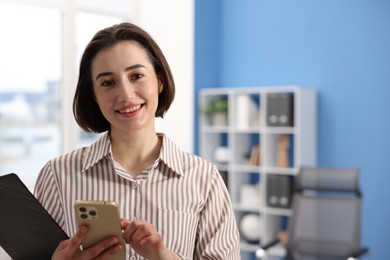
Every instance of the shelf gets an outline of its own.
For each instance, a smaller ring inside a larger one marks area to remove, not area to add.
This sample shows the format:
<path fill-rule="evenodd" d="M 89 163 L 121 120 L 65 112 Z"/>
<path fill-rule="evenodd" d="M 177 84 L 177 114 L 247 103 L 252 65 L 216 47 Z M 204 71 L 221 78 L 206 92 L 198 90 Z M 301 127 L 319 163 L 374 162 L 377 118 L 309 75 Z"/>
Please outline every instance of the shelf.
<path fill-rule="evenodd" d="M 316 129 L 317 99 L 315 90 L 296 86 L 281 86 L 279 87 L 221 88 L 201 89 L 199 95 L 199 111 L 204 107 L 218 99 L 223 99 L 227 104 L 228 110 L 224 120 L 211 119 L 209 114 L 207 118 L 199 112 L 199 144 L 200 155 L 215 164 L 226 182 L 233 206 L 238 225 L 243 217 L 247 214 L 260 215 L 260 240 L 269 241 L 273 239 L 279 230 L 284 230 L 289 217 L 293 214 L 290 208 L 294 177 L 298 175 L 301 166 L 316 166 Z M 258 250 L 258 245 L 249 244 L 242 241 L 241 248 L 245 256 Z M 284 256 L 283 248 L 272 249 L 272 255 Z M 219 125 L 212 125 L 212 122 L 224 122 Z M 216 163 L 217 161 L 226 163 Z"/>
<path fill-rule="evenodd" d="M 289 168 L 271 167 L 262 167 L 261 170 L 264 174 L 273 174 L 290 175 L 297 175 L 299 172 L 299 168 Z"/>
<path fill-rule="evenodd" d="M 245 173 L 254 172 L 260 173 L 260 169 L 262 169 L 258 166 L 246 165 L 238 164 L 240 165 L 231 165 L 231 169 L 237 172 L 241 172 Z"/>
<path fill-rule="evenodd" d="M 263 128 L 261 129 L 261 133 L 266 134 L 297 134 L 297 130 L 298 131 L 296 127 L 266 127 L 268 128 Z"/>
<path fill-rule="evenodd" d="M 238 203 L 234 203 L 236 204 L 233 204 L 233 209 L 237 211 L 246 212 L 250 212 L 263 214 L 267 214 L 277 216 L 286 216 L 288 217 L 292 215 L 292 213 L 291 209 L 276 208 L 257 205 L 250 205 Z"/>
<path fill-rule="evenodd" d="M 233 128 L 232 126 L 231 131 L 231 132 L 240 133 L 247 133 L 260 134 L 258 133 L 262 132 L 262 128 L 257 126 L 257 127 L 238 128 Z"/>
<path fill-rule="evenodd" d="M 264 213 L 265 214 L 277 216 L 284 216 L 288 217 L 292 215 L 292 210 L 290 209 L 277 208 L 269 207 L 264 207 L 263 211 Z"/>
<path fill-rule="evenodd" d="M 208 133 L 219 133 L 228 132 L 229 128 L 226 126 L 211 126 L 205 125 L 207 126 L 202 126 L 201 132 Z"/>
<path fill-rule="evenodd" d="M 256 205 L 250 205 L 244 204 L 237 203 L 233 204 L 233 209 L 237 211 L 248 212 L 258 213 L 262 213 L 262 208 L 260 206 Z"/>

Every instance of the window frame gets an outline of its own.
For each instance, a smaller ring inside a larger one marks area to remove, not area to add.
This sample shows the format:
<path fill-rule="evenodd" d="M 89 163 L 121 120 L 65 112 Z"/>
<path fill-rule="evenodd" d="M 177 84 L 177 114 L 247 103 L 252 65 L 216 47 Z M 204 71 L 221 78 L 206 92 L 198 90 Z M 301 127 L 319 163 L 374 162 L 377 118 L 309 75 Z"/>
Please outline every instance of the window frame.
<path fill-rule="evenodd" d="M 61 133 L 60 154 L 69 152 L 80 146 L 80 129 L 74 119 L 72 108 L 73 97 L 77 82 L 78 72 L 76 52 L 76 16 L 78 12 L 87 12 L 101 15 L 105 15 L 117 17 L 125 21 L 131 21 L 134 16 L 131 10 L 135 10 L 135 0 L 128 0 L 132 9 L 125 12 L 122 10 L 117 12 L 112 10 L 99 8 L 94 4 L 83 4 L 81 7 L 77 6 L 78 0 L 0 0 L 2 2 L 9 2 L 15 4 L 23 4 L 31 6 L 36 6 L 55 9 L 61 13 L 62 17 L 62 37 L 61 41 L 62 47 L 61 56 L 62 60 L 60 92 L 61 94 L 60 113 L 60 131 Z"/>

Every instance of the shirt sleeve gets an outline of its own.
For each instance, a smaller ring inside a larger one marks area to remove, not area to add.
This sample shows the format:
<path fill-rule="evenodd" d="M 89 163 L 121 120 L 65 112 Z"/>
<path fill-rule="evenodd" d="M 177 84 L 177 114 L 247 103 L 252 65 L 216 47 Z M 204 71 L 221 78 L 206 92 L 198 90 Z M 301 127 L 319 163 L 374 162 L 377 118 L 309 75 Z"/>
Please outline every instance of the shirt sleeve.
<path fill-rule="evenodd" d="M 56 181 L 54 176 L 52 170 L 50 162 L 49 161 L 42 169 L 39 174 L 35 185 L 34 192 L 35 196 L 56 222 L 65 230 L 65 225 L 63 208 L 61 205 L 58 182 Z"/>
<path fill-rule="evenodd" d="M 229 194 L 221 176 L 216 167 L 214 165 L 210 186 L 209 193 L 207 197 L 206 203 L 201 213 L 198 228 L 198 242 L 195 250 L 194 259 L 214 259 L 235 260 L 240 259 L 240 245 L 239 234 Z"/>

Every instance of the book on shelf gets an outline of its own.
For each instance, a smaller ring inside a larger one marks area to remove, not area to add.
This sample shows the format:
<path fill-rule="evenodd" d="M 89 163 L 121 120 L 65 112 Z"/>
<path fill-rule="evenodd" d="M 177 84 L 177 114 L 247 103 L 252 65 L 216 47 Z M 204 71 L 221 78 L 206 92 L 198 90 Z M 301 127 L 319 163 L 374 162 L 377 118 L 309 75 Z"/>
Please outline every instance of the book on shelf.
<path fill-rule="evenodd" d="M 249 165 L 254 166 L 259 166 L 260 164 L 260 147 L 259 145 L 256 145 L 252 146 L 252 147 L 250 156 Z"/>

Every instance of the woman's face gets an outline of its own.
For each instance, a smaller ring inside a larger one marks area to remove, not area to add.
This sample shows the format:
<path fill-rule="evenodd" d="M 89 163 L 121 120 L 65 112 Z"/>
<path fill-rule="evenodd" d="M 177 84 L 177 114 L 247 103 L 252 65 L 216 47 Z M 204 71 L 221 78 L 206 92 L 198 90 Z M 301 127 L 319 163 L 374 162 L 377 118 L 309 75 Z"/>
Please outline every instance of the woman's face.
<path fill-rule="evenodd" d="M 162 90 L 163 87 L 158 79 L 153 67 L 144 48 L 135 41 L 122 41 L 111 47 L 100 51 L 94 58 L 91 66 L 93 86 L 96 100 L 103 115 L 111 125 L 111 131 L 119 130 L 125 132 L 141 130 L 150 130 L 154 131 L 154 124 L 155 114 L 158 104 L 158 95 Z"/>

